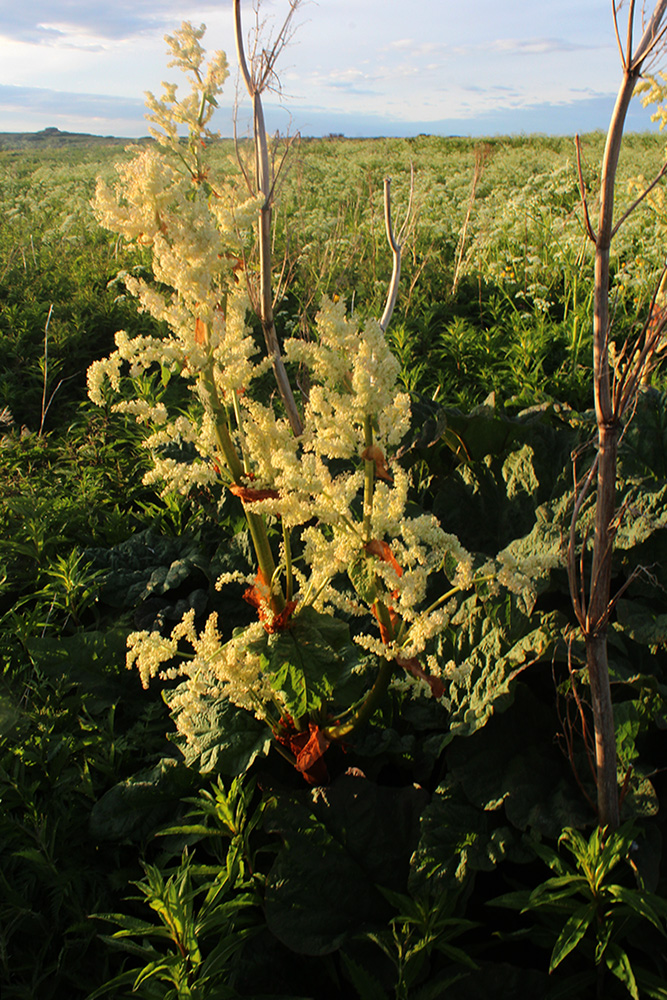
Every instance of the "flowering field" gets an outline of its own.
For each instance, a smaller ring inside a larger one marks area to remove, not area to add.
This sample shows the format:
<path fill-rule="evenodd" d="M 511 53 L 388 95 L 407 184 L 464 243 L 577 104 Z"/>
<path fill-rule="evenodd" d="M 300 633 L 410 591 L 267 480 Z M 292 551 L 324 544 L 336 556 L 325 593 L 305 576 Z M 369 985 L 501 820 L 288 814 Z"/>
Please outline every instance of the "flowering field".
<path fill-rule="evenodd" d="M 217 140 L 206 130 L 227 65 L 219 54 L 205 68 L 198 33 L 186 26 L 171 41 L 177 64 L 194 75 L 194 99 L 179 107 L 170 93 L 148 105 L 163 140 L 126 149 L 97 143 L 0 149 L 0 649 L 0 982 L 3 998 L 336 998 L 667 997 L 664 949 L 667 888 L 661 866 L 666 788 L 667 397 L 661 364 L 666 212 L 662 187 L 654 186 L 615 236 L 610 257 L 610 372 L 619 387 L 639 355 L 641 380 L 619 442 L 607 637 L 620 822 L 602 823 L 596 755 L 597 714 L 581 610 L 593 552 L 595 497 L 575 488 L 596 470 L 593 380 L 594 247 L 586 229 L 581 188 L 595 217 L 605 136 L 583 136 L 579 171 L 573 139 L 307 139 L 270 148 L 266 169 L 285 158 L 274 186 L 264 187 L 261 142 Z M 617 175 L 615 218 L 621 218 L 665 162 L 663 136 L 626 136 Z M 385 175 L 391 176 L 394 253 L 385 236 Z M 657 329 L 651 355 L 625 345 Z M 176 112 L 189 127 L 189 143 L 176 137 Z"/>

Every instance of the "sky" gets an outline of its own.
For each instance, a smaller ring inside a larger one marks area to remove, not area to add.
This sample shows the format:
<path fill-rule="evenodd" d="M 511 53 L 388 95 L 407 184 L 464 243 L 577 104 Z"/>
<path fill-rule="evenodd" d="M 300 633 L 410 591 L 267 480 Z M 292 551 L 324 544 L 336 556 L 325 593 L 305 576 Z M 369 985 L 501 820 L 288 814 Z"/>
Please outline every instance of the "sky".
<path fill-rule="evenodd" d="M 607 128 L 622 73 L 608 0 L 302 0 L 295 20 L 296 30 L 279 63 L 282 99 L 266 95 L 267 127 L 312 136 L 340 133 L 350 136 L 569 134 Z M 213 125 L 223 136 L 231 134 L 236 92 L 236 69 L 231 0 L 0 0 L 0 131 L 37 131 L 52 126 L 64 131 L 131 137 L 146 135 L 144 92 L 160 95 L 162 80 L 178 82 L 178 70 L 168 69 L 164 36 L 185 21 L 208 25 L 204 43 L 208 50 L 224 49 L 232 67 Z M 262 0 L 261 14 L 274 34 L 288 10 L 289 0 Z M 655 130 L 648 111 L 635 98 L 628 119 L 629 131 Z M 244 22 L 250 30 L 255 18 L 251 0 L 242 0 Z"/>

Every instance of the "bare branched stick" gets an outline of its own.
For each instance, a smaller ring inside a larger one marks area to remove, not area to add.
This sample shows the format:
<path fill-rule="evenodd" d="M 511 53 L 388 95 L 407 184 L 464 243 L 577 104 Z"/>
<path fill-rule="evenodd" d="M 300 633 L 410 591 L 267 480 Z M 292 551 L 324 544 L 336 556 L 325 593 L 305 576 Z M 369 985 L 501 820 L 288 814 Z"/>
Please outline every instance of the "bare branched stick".
<path fill-rule="evenodd" d="M 629 23 L 628 33 L 629 45 L 626 52 L 626 60 L 627 70 L 639 73 L 644 63 L 659 54 L 661 44 L 667 31 L 667 25 L 664 21 L 667 10 L 667 0 L 658 0 L 641 40 L 634 54 L 631 53 L 632 33 L 632 27 Z M 630 9 L 628 17 L 629 22 L 633 21 L 635 0 L 631 0 Z"/>
<path fill-rule="evenodd" d="M 252 197 L 254 194 L 254 189 L 249 175 L 242 157 L 238 141 L 237 126 L 237 116 L 235 111 L 233 118 L 233 133 L 235 153 L 236 159 L 240 169 L 249 193 Z"/>
<path fill-rule="evenodd" d="M 647 191 L 614 226 L 613 221 L 615 180 L 627 110 L 644 65 L 660 53 L 667 28 L 667 0 L 657 0 L 639 43 L 633 53 L 633 28 L 636 11 L 635 0 L 630 0 L 625 47 L 622 43 L 618 23 L 619 3 L 613 2 L 614 25 L 623 63 L 623 76 L 607 135 L 601 171 L 600 210 L 596 236 L 588 221 L 586 227 L 595 240 L 594 325 L 593 336 L 594 399 L 597 427 L 597 441 L 595 527 L 587 602 L 581 592 L 583 572 L 575 573 L 574 543 L 576 519 L 583 499 L 580 493 L 571 527 L 568 566 L 572 602 L 585 639 L 595 733 L 599 825 L 615 828 L 619 822 L 619 793 L 616 768 L 616 747 L 607 650 L 607 631 L 612 603 L 610 598 L 615 529 L 615 502 L 618 446 L 624 415 L 630 410 L 644 370 L 662 331 L 649 333 L 647 326 L 627 354 L 627 370 L 612 374 L 609 354 L 611 325 L 609 293 L 610 287 L 610 249 L 612 238 L 624 220 L 641 202 Z M 585 496 L 591 484 L 587 480 L 582 491 Z M 585 604 L 585 621 L 580 622 Z"/>
<path fill-rule="evenodd" d="M 630 0 L 630 5 L 627 22 L 627 31 L 626 52 L 629 56 L 632 51 L 633 39 L 634 17 L 634 13 L 636 2 L 636 0 Z M 627 64 L 624 64 L 625 68 L 628 69 Z"/>
<path fill-rule="evenodd" d="M 667 309 L 658 305 L 658 298 L 663 298 L 667 279 L 667 266 L 665 266 L 653 295 L 647 318 L 638 337 L 632 342 L 626 342 L 617 365 L 617 369 L 622 368 L 614 383 L 613 396 L 614 410 L 623 417 L 635 403 L 639 386 L 642 383 L 667 326 Z"/>
<path fill-rule="evenodd" d="M 579 789 L 593 811 L 596 807 L 587 790 L 580 776 L 575 757 L 576 718 L 572 718 L 572 704 L 573 700 L 579 716 L 581 733 L 588 762 L 592 772 L 594 783 L 596 779 L 594 754 L 583 704 L 577 690 L 572 661 L 572 636 L 568 643 L 568 668 L 571 685 L 571 694 L 567 693 L 565 697 L 565 717 L 561 710 L 557 684 L 552 664 L 552 674 L 556 691 L 556 710 L 561 728 L 562 736 L 565 746 L 565 753 Z"/>
<path fill-rule="evenodd" d="M 612 6 L 613 18 L 615 33 L 621 60 L 624 69 L 627 69 L 625 62 L 625 52 L 620 38 L 620 34 L 618 22 L 618 4 L 613 0 L 612 1 Z"/>
<path fill-rule="evenodd" d="M 664 176 L 667 171 L 667 160 L 661 168 L 656 176 L 640 195 L 628 208 L 614 226 L 611 234 L 612 238 L 614 237 L 621 226 L 626 220 Z"/>
<path fill-rule="evenodd" d="M 471 186 L 465 218 L 460 233 L 456 251 L 454 273 L 452 281 L 451 295 L 455 296 L 458 286 L 464 257 L 464 253 L 467 235 L 479 181 L 482 175 L 485 166 L 493 152 L 493 147 L 488 143 L 481 146 L 477 146 L 475 150 L 475 162 Z"/>
<path fill-rule="evenodd" d="M 581 200 L 584 213 L 585 227 L 588 234 L 594 244 L 597 239 L 591 223 L 588 206 L 583 176 L 581 160 L 581 147 L 579 134 L 575 135 L 575 144 L 577 159 L 577 167 L 579 184 Z"/>

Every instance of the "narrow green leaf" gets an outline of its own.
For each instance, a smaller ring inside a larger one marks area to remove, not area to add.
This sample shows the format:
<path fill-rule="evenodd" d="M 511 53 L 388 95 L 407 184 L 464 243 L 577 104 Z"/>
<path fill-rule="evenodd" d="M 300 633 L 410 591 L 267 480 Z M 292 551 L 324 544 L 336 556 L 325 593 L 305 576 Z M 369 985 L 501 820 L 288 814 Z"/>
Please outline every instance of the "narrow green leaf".
<path fill-rule="evenodd" d="M 618 945 L 612 943 L 607 948 L 604 956 L 606 965 L 613 975 L 623 983 L 630 993 L 634 1000 L 639 1000 L 639 994 L 635 977 L 626 952 L 621 949 Z"/>
<path fill-rule="evenodd" d="M 130 970 L 120 974 L 107 982 L 97 989 L 87 995 L 86 1000 L 96 1000 L 123 986 L 129 985 L 134 983 L 136 970 Z"/>
<path fill-rule="evenodd" d="M 605 892 L 626 905 L 638 914 L 653 924 L 663 936 L 667 936 L 662 921 L 651 904 L 646 897 L 646 894 L 617 885 L 605 886 Z"/>
<path fill-rule="evenodd" d="M 360 1000 L 386 1000 L 386 992 L 380 984 L 366 969 L 343 952 L 342 951 L 341 955 L 346 972 L 358 994 Z"/>
<path fill-rule="evenodd" d="M 522 890 L 504 894 L 501 896 L 488 901 L 487 905 L 519 910 L 522 911 L 528 908 L 531 893 L 527 890 Z"/>
<path fill-rule="evenodd" d="M 590 898 L 587 881 L 583 876 L 566 875 L 546 880 L 531 893 L 529 901 L 529 907 L 554 904 L 581 892 L 587 893 Z"/>
<path fill-rule="evenodd" d="M 564 926 L 557 940 L 552 953 L 549 968 L 550 974 L 560 963 L 577 945 L 584 935 L 596 915 L 596 904 L 592 902 L 586 906 L 578 909 L 569 919 Z"/>
<path fill-rule="evenodd" d="M 667 1000 L 667 985 L 663 979 L 645 970 L 638 969 L 636 976 L 636 980 L 643 996 L 643 993 L 652 1000 Z"/>
<path fill-rule="evenodd" d="M 571 876 L 575 874 L 574 871 L 557 852 L 547 845 L 537 842 L 531 843 L 531 848 L 544 863 L 561 877 Z"/>

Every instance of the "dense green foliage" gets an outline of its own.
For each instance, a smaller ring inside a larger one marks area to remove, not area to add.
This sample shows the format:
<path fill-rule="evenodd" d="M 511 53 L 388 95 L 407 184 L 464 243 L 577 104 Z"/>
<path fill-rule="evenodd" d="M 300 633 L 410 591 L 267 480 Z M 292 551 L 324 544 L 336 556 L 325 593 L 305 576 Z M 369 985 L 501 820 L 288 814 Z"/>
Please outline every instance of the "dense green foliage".
<path fill-rule="evenodd" d="M 249 544 L 236 502 L 204 489 L 191 499 L 161 498 L 141 482 L 146 465 L 137 426 L 86 402 L 87 365 L 109 352 L 117 328 L 135 334 L 150 328 L 113 280 L 120 269 L 141 273 L 147 260 L 97 228 L 88 205 L 97 173 L 111 179 L 118 145 L 0 152 L 0 412 L 0 652 L 0 985 L 7 1000 L 112 997 L 362 997 L 562 997 L 666 996 L 664 949 L 667 886 L 660 865 L 665 828 L 667 512 L 667 398 L 660 370 L 643 393 L 621 448 L 615 588 L 621 589 L 610 637 L 623 817 L 631 825 L 607 840 L 595 831 L 587 685 L 563 568 L 541 575 L 534 604 L 480 590 L 463 598 L 439 643 L 441 662 L 455 664 L 440 700 L 391 691 L 363 731 L 327 756 L 330 784 L 309 789 L 245 713 L 213 703 L 200 740 L 182 757 L 167 706 L 174 688 L 146 693 L 124 667 L 125 636 L 136 627 L 169 630 L 187 607 L 218 612 L 226 635 L 253 615 L 239 588 L 213 589 L 219 573 L 248 567 Z M 582 230 L 573 144 L 565 139 L 462 140 L 421 137 L 411 140 L 308 140 L 297 146 L 282 185 L 275 253 L 291 277 L 277 316 L 280 334 L 309 330 L 322 293 L 355 301 L 370 314 L 381 308 L 391 267 L 383 235 L 381 187 L 384 174 L 393 175 L 396 218 L 407 201 L 410 165 L 414 164 L 416 213 L 405 251 L 402 294 L 388 335 L 414 399 L 414 429 L 402 448 L 416 502 L 482 559 L 502 551 L 557 557 L 570 524 L 572 451 L 590 462 L 591 259 Z M 665 215 L 660 191 L 630 220 L 614 245 L 615 337 L 619 343 L 644 320 L 664 256 Z M 624 147 L 618 213 L 633 200 L 633 177 L 653 177 L 664 157 L 662 138 L 629 136 Z M 584 139 L 584 179 L 594 197 L 603 138 Z M 313 623 L 319 657 L 339 652 L 337 636 Z M 223 142 L 214 154 L 224 161 L 234 150 Z M 173 390 L 154 381 L 146 394 Z"/>

